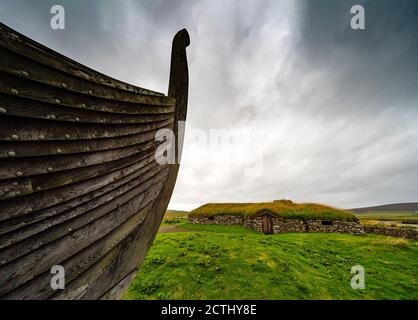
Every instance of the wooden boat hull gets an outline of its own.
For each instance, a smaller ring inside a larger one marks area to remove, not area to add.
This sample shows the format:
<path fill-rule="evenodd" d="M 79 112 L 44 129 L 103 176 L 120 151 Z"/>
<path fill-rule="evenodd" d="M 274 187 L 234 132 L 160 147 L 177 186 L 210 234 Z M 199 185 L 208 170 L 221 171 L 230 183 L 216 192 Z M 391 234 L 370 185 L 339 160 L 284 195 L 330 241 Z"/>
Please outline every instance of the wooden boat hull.
<path fill-rule="evenodd" d="M 168 95 L 126 84 L 99 73 L 61 55 L 27 38 L 0 23 L 0 299 L 117 299 L 129 286 L 155 237 L 173 191 L 179 167 L 177 152 L 175 164 L 161 164 L 156 154 L 162 142 L 155 138 L 160 129 L 171 129 L 176 137 L 175 150 L 181 148 L 182 138 L 178 129 L 180 121 L 186 121 L 188 88 L 188 73 L 186 49 L 190 41 L 186 29 L 177 33 L 173 41 Z M 53 289 L 51 268 L 58 265 L 65 269 L 65 289 Z"/>

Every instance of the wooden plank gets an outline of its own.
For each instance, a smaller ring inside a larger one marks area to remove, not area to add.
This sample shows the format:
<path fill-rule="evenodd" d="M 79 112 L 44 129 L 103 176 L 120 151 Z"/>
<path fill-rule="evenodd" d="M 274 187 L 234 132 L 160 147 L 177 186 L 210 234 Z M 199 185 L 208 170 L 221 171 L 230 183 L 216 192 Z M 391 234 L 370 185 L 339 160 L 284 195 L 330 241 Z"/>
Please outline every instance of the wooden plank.
<path fill-rule="evenodd" d="M 158 106 L 175 107 L 175 99 L 164 97 L 151 97 L 151 96 L 140 98 L 140 95 L 136 100 L 128 101 L 119 101 L 97 97 L 74 92 L 61 88 L 52 87 L 38 82 L 31 81 L 25 78 L 18 77 L 11 74 L 0 71 L 0 92 L 7 94 L 12 94 L 16 96 L 66 106 L 83 108 L 83 104 L 89 109 L 118 113 L 126 113 L 135 112 L 136 106 L 152 108 Z"/>
<path fill-rule="evenodd" d="M 171 124 L 173 119 L 158 122 L 138 124 L 112 125 L 91 124 L 83 123 L 72 123 L 46 120 L 30 119 L 6 116 L 0 116 L 0 140 L 11 141 L 31 141 L 54 140 L 64 140 L 97 139 L 126 136 L 148 131 Z"/>
<path fill-rule="evenodd" d="M 135 278 L 138 270 L 134 269 L 133 271 L 129 272 L 126 276 L 121 279 L 118 284 L 111 289 L 102 296 L 101 295 L 100 300 L 116 300 L 120 299 L 123 295 L 125 291 L 126 287 L 128 287 Z"/>
<path fill-rule="evenodd" d="M 96 166 L 95 171 L 89 170 L 81 170 L 85 172 L 80 172 L 72 170 L 64 174 L 53 174 L 54 178 L 47 181 L 40 180 L 34 189 L 36 193 L 19 197 L 19 201 L 12 199 L 8 199 L 1 202 L 2 208 L 0 215 L 0 221 L 4 221 L 10 219 L 56 205 L 75 198 L 83 194 L 91 191 L 113 181 L 118 177 L 132 172 L 134 164 L 138 168 L 155 161 L 155 155 L 151 151 L 150 154 L 138 155 L 117 161 L 112 164 L 105 164 Z M 62 186 L 60 182 L 68 179 L 70 176 L 74 183 Z"/>
<path fill-rule="evenodd" d="M 60 141 L 62 140 L 56 141 L 52 140 L 48 141 L 3 141 L 0 145 L 0 158 L 12 158 L 25 157 L 42 156 L 64 154 L 70 154 L 108 150 L 123 147 L 125 147 L 144 142 L 154 140 L 158 130 L 163 129 L 173 129 L 173 123 L 156 129 L 141 133 L 113 138 L 76 140 Z"/>
<path fill-rule="evenodd" d="M 16 232 L 10 236 L 6 235 L 7 240 L 11 240 L 16 243 L 0 250 L 0 266 L 15 260 L 23 256 L 68 234 L 69 230 L 76 230 L 112 211 L 117 209 L 121 206 L 151 189 L 155 190 L 154 185 L 162 181 L 167 176 L 167 170 L 164 170 L 147 179 L 138 179 L 132 182 L 119 187 L 114 190 L 99 197 L 93 199 L 81 205 L 45 221 L 41 221 L 38 225 L 43 231 L 37 233 L 29 238 L 19 241 L 22 235 L 20 232 Z"/>
<path fill-rule="evenodd" d="M 109 214 L 103 216 L 91 223 L 77 230 L 68 230 L 67 235 L 47 245 L 36 251 L 10 263 L 0 267 L 0 296 L 1 296 L 33 279 L 40 274 L 49 270 L 54 265 L 59 264 L 97 241 L 105 235 L 113 230 L 139 211 L 148 204 L 153 202 L 158 194 L 157 190 L 161 189 L 161 182 L 140 196 L 138 196 L 119 207 L 117 211 L 113 211 Z"/>
<path fill-rule="evenodd" d="M 4 57 L 0 61 L 0 70 L 14 75 L 20 77 L 52 86 L 87 95 L 113 100 L 138 103 L 139 102 L 154 105 L 160 105 L 162 101 L 170 99 L 161 95 L 157 96 L 142 96 L 135 93 L 114 89 L 80 78 L 76 77 L 42 64 L 11 51 L 0 47 L 0 56 Z"/>
<path fill-rule="evenodd" d="M 173 115 L 173 110 L 169 108 L 150 108 L 138 110 L 136 114 L 121 114 L 90 110 L 70 107 L 23 98 L 17 98 L 11 95 L 0 93 L 1 111 L 5 114 L 14 116 L 50 120 L 53 114 L 54 120 L 62 121 L 88 123 L 128 124 L 155 122 L 170 119 Z"/>
<path fill-rule="evenodd" d="M 129 188 L 160 174 L 162 170 L 166 170 L 166 166 L 161 166 L 157 164 L 150 163 L 139 170 L 123 178 L 117 180 L 91 192 L 87 193 L 76 198 L 56 205 L 43 210 L 32 213 L 13 219 L 7 220 L 0 224 L 0 249 L 2 249 L 36 234 L 68 219 L 75 213 L 87 207 L 80 207 L 86 204 L 89 209 L 93 209 L 93 205 L 97 206 L 100 200 L 106 199 L 102 195 L 114 198 L 121 191 L 115 191 L 119 186 L 124 186 Z M 98 199 L 99 197 L 103 198 L 93 203 L 92 200 Z"/>
<path fill-rule="evenodd" d="M 98 265 L 97 261 L 101 261 L 99 264 L 107 265 L 112 260 L 105 259 L 109 257 L 108 252 L 111 252 L 114 247 L 118 245 L 142 222 L 152 206 L 152 203 L 148 204 L 136 214 L 120 226 L 92 245 L 91 245 L 76 255 L 60 263 L 66 269 L 66 286 L 80 275 L 88 269 L 87 273 L 91 273 L 90 270 L 95 269 Z M 16 289 L 1 298 L 3 299 L 46 299 L 57 293 L 51 289 L 50 285 L 51 273 L 45 272 L 23 286 Z M 64 294 L 66 298 L 75 299 L 81 291 L 79 286 L 79 292 L 72 290 L 59 290 L 59 293 Z M 81 284 L 81 289 L 84 287 Z M 96 275 L 99 270 L 97 270 Z"/>
<path fill-rule="evenodd" d="M 26 196 L 20 197 L 18 202 L 12 199 L 2 201 L 2 211 L 0 217 L 1 222 L 0 227 L 0 234 L 11 231 L 10 228 L 22 227 L 28 224 L 35 222 L 39 219 L 55 215 L 89 200 L 99 194 L 100 195 L 102 191 L 107 190 L 121 179 L 124 179 L 132 174 L 142 175 L 152 168 L 160 165 L 156 163 L 153 155 L 139 160 L 118 169 L 99 176 L 66 186 L 53 189 Z"/>
<path fill-rule="evenodd" d="M 65 72 L 74 76 L 107 86 L 111 88 L 115 88 L 140 94 L 158 96 L 163 96 L 163 94 L 150 90 L 131 85 L 102 74 L 85 66 L 46 47 L 30 39 L 1 23 L 0 24 L 0 46 L 4 47 L 24 56 L 28 57 L 43 64 Z"/>
<path fill-rule="evenodd" d="M 106 167 L 111 169 L 115 166 L 119 166 L 126 161 L 130 161 L 131 158 L 137 155 L 143 156 L 156 148 L 154 142 L 147 142 L 142 146 L 143 150 L 132 155 L 116 160 L 85 167 L 81 166 L 84 157 L 80 157 L 76 162 L 81 164 L 77 168 L 54 172 L 48 174 L 34 175 L 29 177 L 30 187 L 23 189 L 21 188 L 22 182 L 20 179 L 17 186 L 15 179 L 0 180 L 0 190 L 4 191 L 9 190 L 9 192 L 4 192 L 0 194 L 0 200 L 4 200 L 11 199 L 32 193 L 32 192 L 50 189 L 70 184 L 96 176 L 105 172 L 100 173 L 100 167 L 102 171 Z M 15 192 L 17 188 L 24 190 L 19 193 Z M 16 171 L 21 175 L 24 174 L 20 171 Z M 27 183 L 26 178 L 22 180 Z"/>
<path fill-rule="evenodd" d="M 152 147 L 158 146 L 161 142 L 151 141 L 138 144 L 137 145 L 104 151 L 91 152 L 80 155 L 80 154 L 69 155 L 47 156 L 34 158 L 0 159 L 0 180 L 16 178 L 16 172 L 21 172 L 19 176 L 23 177 L 36 175 L 47 174 L 54 172 L 58 172 L 78 168 L 82 168 L 126 158 L 144 151 Z M 0 194 L 0 199 L 2 199 L 1 192 Z"/>

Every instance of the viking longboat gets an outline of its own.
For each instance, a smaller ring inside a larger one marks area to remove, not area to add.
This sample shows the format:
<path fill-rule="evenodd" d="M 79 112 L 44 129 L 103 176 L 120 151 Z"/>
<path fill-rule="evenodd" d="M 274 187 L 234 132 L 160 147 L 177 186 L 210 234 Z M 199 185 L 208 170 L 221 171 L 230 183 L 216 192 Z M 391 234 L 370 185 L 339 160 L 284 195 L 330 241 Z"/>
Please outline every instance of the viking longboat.
<path fill-rule="evenodd" d="M 151 91 L 119 81 L 88 68 L 0 24 L 0 299 L 118 299 L 130 284 L 155 237 L 173 191 L 179 167 L 178 153 L 175 164 L 162 164 L 155 154 L 163 142 L 155 138 L 159 129 L 172 129 L 177 140 L 176 149 L 180 147 L 181 138 L 178 134 L 178 123 L 186 119 L 188 91 L 188 71 L 186 49 L 190 41 L 186 29 L 179 31 L 173 39 L 168 94 Z M 54 265 L 64 269 L 65 290 L 51 286 Z"/>

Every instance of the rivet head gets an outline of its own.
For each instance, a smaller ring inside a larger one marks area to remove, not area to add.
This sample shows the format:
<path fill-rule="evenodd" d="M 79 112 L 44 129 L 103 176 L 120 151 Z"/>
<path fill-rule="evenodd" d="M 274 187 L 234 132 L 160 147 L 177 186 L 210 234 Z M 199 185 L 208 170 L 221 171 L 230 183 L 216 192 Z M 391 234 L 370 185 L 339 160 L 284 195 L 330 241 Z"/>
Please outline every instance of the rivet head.
<path fill-rule="evenodd" d="M 13 157 L 17 154 L 13 151 L 9 151 L 8 154 L 8 156 Z"/>
<path fill-rule="evenodd" d="M 0 107 L 0 113 L 6 113 L 7 111 L 8 110 L 2 107 Z"/>
<path fill-rule="evenodd" d="M 62 153 L 62 149 L 57 149 L 57 151 L 56 149 L 57 153 Z"/>
<path fill-rule="evenodd" d="M 82 165 L 81 161 L 80 163 L 79 161 L 77 164 L 78 167 L 81 167 Z"/>
<path fill-rule="evenodd" d="M 92 90 L 88 90 L 88 94 L 92 95 L 93 93 L 93 91 Z"/>
<path fill-rule="evenodd" d="M 88 147 L 85 148 L 86 151 L 90 151 L 90 148 Z"/>
<path fill-rule="evenodd" d="M 72 228 L 69 228 L 68 231 L 71 232 L 72 230 Z"/>
<path fill-rule="evenodd" d="M 61 100 L 59 99 L 54 99 L 54 101 L 55 103 L 60 104 L 61 102 Z"/>
<path fill-rule="evenodd" d="M 16 174 L 16 176 L 20 177 L 21 176 L 24 174 L 20 171 L 17 171 Z"/>
<path fill-rule="evenodd" d="M 65 137 L 66 139 L 70 139 L 70 135 L 68 134 L 66 134 Z"/>
<path fill-rule="evenodd" d="M 40 135 L 37 137 L 41 140 L 45 139 L 45 136 L 44 135 Z"/>
<path fill-rule="evenodd" d="M 28 212 L 32 212 L 34 210 L 32 208 L 28 208 L 27 211 Z"/>
<path fill-rule="evenodd" d="M 38 190 L 41 190 L 41 188 L 42 187 L 38 186 L 37 185 L 36 190 L 40 191 Z"/>
<path fill-rule="evenodd" d="M 19 91 L 18 90 L 13 88 L 13 89 L 10 90 L 11 93 L 17 95 L 19 94 Z"/>
<path fill-rule="evenodd" d="M 20 72 L 22 76 L 27 77 L 29 76 L 28 72 L 23 70 Z"/>
<path fill-rule="evenodd" d="M 67 88 L 67 84 L 63 82 L 61 84 L 62 88 Z"/>
<path fill-rule="evenodd" d="M 14 134 L 10 137 L 14 140 L 18 140 L 19 138 L 19 136 L 15 134 Z"/>
<path fill-rule="evenodd" d="M 13 182 L 13 186 L 18 186 L 18 182 L 14 181 L 16 182 Z"/>
<path fill-rule="evenodd" d="M 48 114 L 47 117 L 49 119 L 54 119 L 52 120 L 56 119 L 56 116 L 53 114 Z"/>
<path fill-rule="evenodd" d="M 81 118 L 77 117 L 76 116 L 75 121 L 79 122 L 77 121 L 80 121 L 80 119 Z"/>
<path fill-rule="evenodd" d="M 53 171 L 53 168 L 52 167 L 48 167 L 47 169 L 49 172 Z"/>
<path fill-rule="evenodd" d="M 86 108 L 86 104 L 83 103 L 81 104 L 80 105 L 81 108 Z"/>

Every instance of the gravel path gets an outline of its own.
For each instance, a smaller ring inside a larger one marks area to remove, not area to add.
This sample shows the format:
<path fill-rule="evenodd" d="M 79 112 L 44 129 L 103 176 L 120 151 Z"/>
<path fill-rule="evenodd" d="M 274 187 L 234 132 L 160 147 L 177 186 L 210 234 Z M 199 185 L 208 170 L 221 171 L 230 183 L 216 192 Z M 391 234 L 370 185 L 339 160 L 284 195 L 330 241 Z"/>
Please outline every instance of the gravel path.
<path fill-rule="evenodd" d="M 184 229 L 180 228 L 177 228 L 177 227 L 173 225 L 174 226 L 168 226 L 160 227 L 158 233 L 168 233 L 185 232 L 190 232 L 191 230 Z"/>

